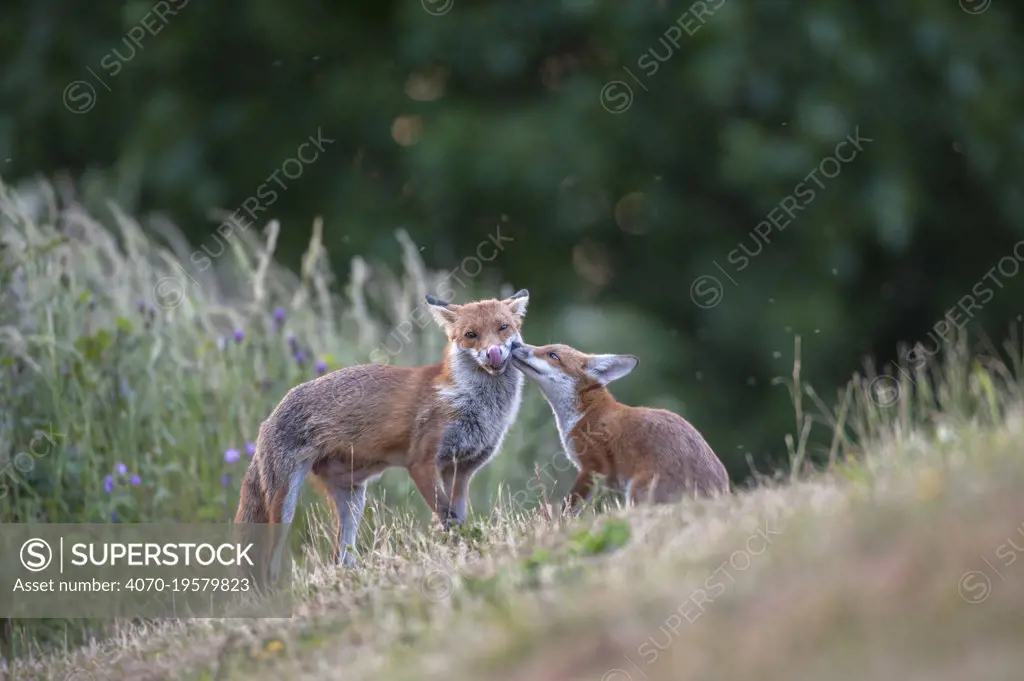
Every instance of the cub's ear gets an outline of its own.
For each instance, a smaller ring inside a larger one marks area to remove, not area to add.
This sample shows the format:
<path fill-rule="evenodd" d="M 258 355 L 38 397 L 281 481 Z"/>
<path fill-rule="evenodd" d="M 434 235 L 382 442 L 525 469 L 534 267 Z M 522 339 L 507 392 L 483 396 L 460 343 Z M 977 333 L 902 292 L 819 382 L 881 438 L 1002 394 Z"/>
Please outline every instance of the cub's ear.
<path fill-rule="evenodd" d="M 443 329 L 447 330 L 455 321 L 457 317 L 457 307 L 446 301 L 440 300 L 428 294 L 425 299 L 428 304 L 428 308 L 435 320 Z"/>
<path fill-rule="evenodd" d="M 622 355 L 605 354 L 592 356 L 587 362 L 586 373 L 604 385 L 627 375 L 634 370 L 639 363 L 639 358 L 632 355 Z"/>
<path fill-rule="evenodd" d="M 529 292 L 525 289 L 521 289 L 503 302 L 511 309 L 512 313 L 521 319 L 525 316 L 529 300 Z"/>

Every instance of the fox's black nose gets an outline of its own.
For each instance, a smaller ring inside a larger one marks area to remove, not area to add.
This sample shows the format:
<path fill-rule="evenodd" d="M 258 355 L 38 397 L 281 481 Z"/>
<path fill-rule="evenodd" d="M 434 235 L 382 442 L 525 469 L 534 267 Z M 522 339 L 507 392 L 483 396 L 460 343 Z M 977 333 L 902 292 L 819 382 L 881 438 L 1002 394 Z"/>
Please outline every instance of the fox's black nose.
<path fill-rule="evenodd" d="M 521 360 L 525 360 L 529 357 L 529 352 L 523 344 L 518 342 L 512 342 L 510 353 L 513 358 Z"/>

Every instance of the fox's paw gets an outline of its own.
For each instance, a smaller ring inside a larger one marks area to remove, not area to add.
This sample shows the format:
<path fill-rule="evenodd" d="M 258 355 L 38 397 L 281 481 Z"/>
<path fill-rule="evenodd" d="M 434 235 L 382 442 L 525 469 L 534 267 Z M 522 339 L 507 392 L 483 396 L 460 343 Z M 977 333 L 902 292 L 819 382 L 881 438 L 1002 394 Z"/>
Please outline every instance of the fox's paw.
<path fill-rule="evenodd" d="M 455 510 L 451 508 L 442 509 L 440 514 L 442 526 L 449 531 L 457 530 L 463 526 L 465 522 L 465 518 L 461 517 Z"/>
<path fill-rule="evenodd" d="M 581 504 L 576 504 L 566 501 L 561 505 L 561 516 L 564 518 L 574 519 L 579 517 L 583 513 L 583 508 Z"/>
<path fill-rule="evenodd" d="M 453 508 L 441 508 L 437 510 L 437 514 L 441 522 L 441 527 L 446 533 L 455 534 L 459 531 L 466 522 L 466 518 L 462 516 Z"/>

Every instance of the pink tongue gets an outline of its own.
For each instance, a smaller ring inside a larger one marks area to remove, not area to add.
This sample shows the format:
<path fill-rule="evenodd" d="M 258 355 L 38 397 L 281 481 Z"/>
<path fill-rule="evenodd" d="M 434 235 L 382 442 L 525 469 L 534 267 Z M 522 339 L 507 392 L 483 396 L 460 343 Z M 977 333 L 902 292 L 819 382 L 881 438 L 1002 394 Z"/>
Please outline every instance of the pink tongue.
<path fill-rule="evenodd" d="M 501 352 L 499 347 L 495 345 L 490 347 L 488 351 L 488 355 L 489 363 L 494 367 L 500 366 L 502 360 L 501 356 Z"/>

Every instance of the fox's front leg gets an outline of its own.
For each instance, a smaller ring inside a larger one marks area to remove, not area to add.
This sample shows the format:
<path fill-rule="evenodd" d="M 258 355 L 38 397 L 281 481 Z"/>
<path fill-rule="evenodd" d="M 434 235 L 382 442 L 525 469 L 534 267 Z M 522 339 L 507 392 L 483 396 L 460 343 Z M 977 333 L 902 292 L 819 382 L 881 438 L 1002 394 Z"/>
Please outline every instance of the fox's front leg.
<path fill-rule="evenodd" d="M 473 423 L 467 424 L 455 422 L 446 429 L 437 447 L 435 460 L 437 468 L 437 475 L 443 488 L 438 504 L 437 513 L 442 524 L 448 530 L 465 524 L 467 513 L 469 484 L 475 472 L 485 465 L 494 453 L 493 448 L 481 447 L 479 443 L 482 437 L 477 424 Z"/>
<path fill-rule="evenodd" d="M 409 467 L 408 471 L 414 483 L 432 512 L 441 516 L 442 509 L 446 509 L 448 504 L 445 492 L 439 484 L 438 469 L 436 463 L 432 460 L 422 460 L 415 465 Z"/>
<path fill-rule="evenodd" d="M 595 479 L 595 475 L 593 470 L 587 468 L 583 468 L 577 478 L 567 497 L 563 500 L 562 509 L 563 514 L 569 512 L 575 515 L 579 513 L 581 504 L 592 494 Z"/>
<path fill-rule="evenodd" d="M 469 482 L 472 476 L 472 471 L 467 471 L 450 462 L 438 463 L 432 461 L 422 463 L 409 468 L 410 475 L 424 499 L 446 529 L 462 525 L 465 520 L 467 508 Z"/>
<path fill-rule="evenodd" d="M 447 503 L 438 506 L 438 514 L 443 524 L 449 529 L 463 525 L 466 521 L 469 491 L 469 484 L 475 471 L 464 466 L 460 468 L 460 464 L 448 462 L 441 465 L 438 471 L 444 490 Z"/>

